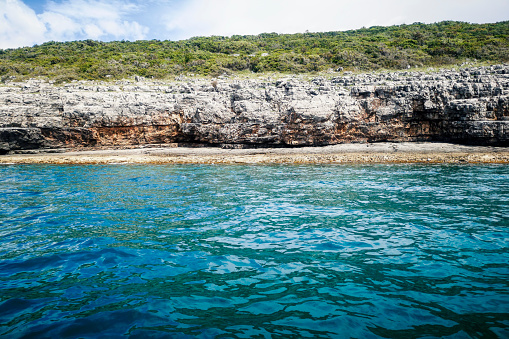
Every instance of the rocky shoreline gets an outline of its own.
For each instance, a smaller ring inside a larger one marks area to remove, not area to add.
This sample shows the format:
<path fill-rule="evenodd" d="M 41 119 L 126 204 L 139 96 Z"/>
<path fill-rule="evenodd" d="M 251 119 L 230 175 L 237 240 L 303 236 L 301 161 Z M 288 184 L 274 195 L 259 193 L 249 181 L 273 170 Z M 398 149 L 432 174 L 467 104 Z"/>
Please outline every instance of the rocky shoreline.
<path fill-rule="evenodd" d="M 358 143 L 313 147 L 291 148 L 235 149 L 223 149 L 215 147 L 203 147 L 199 148 L 177 147 L 170 145 L 125 149 L 102 149 L 71 151 L 55 150 L 50 152 L 34 152 L 30 154 L 13 154 L 0 156 L 0 164 L 156 164 L 326 164 L 403 163 L 448 164 L 509 164 L 509 147 L 470 146 L 442 143 L 402 142 L 404 143 L 371 143 L 362 144 Z"/>
<path fill-rule="evenodd" d="M 81 81 L 59 86 L 39 80 L 0 85 L 0 155 L 31 150 L 140 147 L 144 145 L 177 144 L 221 147 L 227 149 L 320 146 L 354 143 L 401 142 L 444 142 L 475 145 L 509 146 L 509 65 L 487 66 L 423 72 L 399 72 L 368 74 L 353 74 L 346 72 L 329 77 L 304 78 L 295 76 L 282 79 L 250 79 L 232 78 L 208 79 L 180 79 L 173 82 L 151 81 L 139 78 L 114 82 L 93 82 Z"/>

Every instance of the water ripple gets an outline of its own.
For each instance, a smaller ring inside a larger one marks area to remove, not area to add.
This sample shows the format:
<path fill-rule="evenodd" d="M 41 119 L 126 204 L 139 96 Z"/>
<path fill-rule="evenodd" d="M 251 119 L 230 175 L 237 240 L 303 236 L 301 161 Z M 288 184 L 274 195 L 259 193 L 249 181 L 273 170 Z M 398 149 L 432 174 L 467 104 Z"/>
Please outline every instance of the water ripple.
<path fill-rule="evenodd" d="M 102 337 L 265 337 L 412 338 L 429 337 L 509 337 L 509 166 L 429 166 L 407 165 L 347 166 L 225 166 L 209 165 L 177 166 L 1 166 L 0 172 L 0 336 L 49 338 Z"/>

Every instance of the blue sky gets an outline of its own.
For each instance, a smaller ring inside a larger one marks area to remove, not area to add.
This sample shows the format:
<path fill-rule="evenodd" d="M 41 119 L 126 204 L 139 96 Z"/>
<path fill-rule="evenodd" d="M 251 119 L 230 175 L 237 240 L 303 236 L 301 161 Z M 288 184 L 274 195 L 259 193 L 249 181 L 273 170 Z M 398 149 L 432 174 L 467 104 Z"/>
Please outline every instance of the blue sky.
<path fill-rule="evenodd" d="M 377 25 L 389 25 L 418 22 L 430 23 L 446 20 L 454 20 L 478 23 L 495 22 L 509 20 L 509 0 L 107 0 L 0 0 L 0 48 L 12 48 L 37 44 L 52 40 L 61 41 L 91 39 L 104 41 L 149 39 L 178 40 L 196 36 L 247 34 L 257 34 L 265 32 L 287 33 L 348 30 Z"/>

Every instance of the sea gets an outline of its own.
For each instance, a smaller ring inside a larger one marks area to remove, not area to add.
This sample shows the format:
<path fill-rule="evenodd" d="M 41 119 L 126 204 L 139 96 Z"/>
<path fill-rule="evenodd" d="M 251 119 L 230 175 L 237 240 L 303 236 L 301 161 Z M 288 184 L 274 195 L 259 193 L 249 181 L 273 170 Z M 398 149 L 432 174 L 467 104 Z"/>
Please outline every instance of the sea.
<path fill-rule="evenodd" d="M 0 338 L 509 338 L 509 165 L 419 165 L 413 164 L 363 165 L 116 165 L 0 165 Z"/>

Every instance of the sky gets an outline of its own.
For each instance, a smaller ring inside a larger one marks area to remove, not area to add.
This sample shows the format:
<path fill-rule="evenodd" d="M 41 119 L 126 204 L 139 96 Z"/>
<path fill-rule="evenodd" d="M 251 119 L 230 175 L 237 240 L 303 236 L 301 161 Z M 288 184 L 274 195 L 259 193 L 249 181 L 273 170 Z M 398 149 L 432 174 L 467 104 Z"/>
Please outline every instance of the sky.
<path fill-rule="evenodd" d="M 490 23 L 509 20 L 509 0 L 107 0 L 0 0 L 0 49 L 23 47 L 50 41 L 66 41 L 92 39 L 101 41 L 124 40 L 181 40 L 196 36 L 220 35 L 224 36 L 257 34 L 266 32 L 289 33 L 340 31 L 365 27 L 410 24 L 416 22 L 431 23 L 447 20 L 464 21 L 474 23 Z"/>

